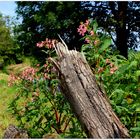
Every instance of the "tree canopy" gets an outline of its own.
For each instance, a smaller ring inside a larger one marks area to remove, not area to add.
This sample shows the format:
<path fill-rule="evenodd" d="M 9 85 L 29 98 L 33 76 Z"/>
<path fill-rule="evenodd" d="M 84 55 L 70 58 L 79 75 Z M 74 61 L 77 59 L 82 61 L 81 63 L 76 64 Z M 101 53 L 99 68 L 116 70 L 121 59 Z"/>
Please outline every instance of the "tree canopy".
<path fill-rule="evenodd" d="M 22 17 L 23 20 L 21 25 L 16 29 L 16 33 L 18 33 L 17 39 L 22 47 L 24 48 L 24 53 L 30 55 L 33 51 L 33 55 L 39 57 L 39 55 L 38 51 L 41 51 L 37 48 L 36 47 L 36 43 L 40 41 L 45 39 L 46 37 L 50 38 L 54 38 L 57 39 L 58 37 L 57 33 L 58 34 L 69 44 L 67 45 L 72 47 L 70 48 L 80 48 L 81 45 L 79 41 L 80 37 L 77 32 L 77 29 L 81 21 L 85 21 L 90 13 L 89 10 L 83 9 L 81 6 L 81 2 L 17 2 L 17 9 L 16 11 L 19 17 Z M 43 54 L 41 54 L 41 58 L 43 58 Z"/>
<path fill-rule="evenodd" d="M 1 13 L 0 16 L 0 62 L 3 63 L 7 63 L 7 64 L 12 62 L 13 61 L 19 62 L 18 61 L 17 57 L 18 53 L 17 54 L 18 47 L 15 42 L 13 36 L 12 38 L 12 34 L 9 23 L 8 22 L 10 19 L 11 18 L 7 16 L 3 16 Z"/>
<path fill-rule="evenodd" d="M 140 16 L 140 9 L 139 11 L 140 3 L 138 2 L 133 2 L 135 1 L 130 2 L 124 1 L 126 2 L 115 2 L 111 1 L 109 2 L 94 2 L 92 6 L 93 16 L 93 17 L 97 19 L 98 23 L 108 31 L 112 37 L 115 45 L 117 46 L 117 48 L 123 56 L 127 57 L 127 52 L 128 48 L 131 48 L 136 49 L 138 46 L 140 40 L 139 36 L 140 32 L 140 24 L 139 20 Z"/>
<path fill-rule="evenodd" d="M 127 54 L 128 48 L 135 48 L 138 46 L 139 38 L 139 31 L 140 33 L 139 24 L 139 2 L 106 2 L 108 1 L 102 2 L 98 1 L 92 2 L 61 2 L 63 1 L 57 2 L 43 2 L 39 1 L 37 2 L 17 2 L 17 7 L 16 11 L 19 18 L 20 16 L 23 20 L 22 22 L 15 31 L 17 33 L 17 39 L 24 51 L 24 53 L 30 55 L 32 52 L 36 56 L 38 56 L 38 50 L 40 49 L 36 48 L 36 43 L 40 41 L 45 39 L 46 37 L 51 38 L 58 38 L 57 34 L 61 34 L 60 35 L 68 45 L 71 48 L 81 49 L 80 48 L 83 42 L 79 41 L 80 37 L 77 32 L 77 27 L 79 26 L 80 22 L 84 21 L 89 18 L 96 18 L 99 25 L 103 27 L 112 37 L 114 44 L 120 52 L 120 54 L 127 58 Z M 40 55 L 43 57 L 43 54 Z"/>

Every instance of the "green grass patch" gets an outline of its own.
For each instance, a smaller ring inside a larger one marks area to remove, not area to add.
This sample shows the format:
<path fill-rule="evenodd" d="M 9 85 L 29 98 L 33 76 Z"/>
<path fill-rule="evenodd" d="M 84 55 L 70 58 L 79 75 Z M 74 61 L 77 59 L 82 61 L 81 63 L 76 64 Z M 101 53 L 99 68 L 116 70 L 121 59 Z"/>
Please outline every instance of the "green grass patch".
<path fill-rule="evenodd" d="M 1 72 L 0 72 L 0 80 L 1 80 L 1 83 L 3 81 L 3 82 L 6 80 L 7 82 L 9 75 L 6 74 Z M 3 80 L 4 80 L 4 81 Z"/>
<path fill-rule="evenodd" d="M 14 87 L 8 87 L 8 75 L 3 73 L 0 73 L 0 138 L 2 138 L 6 129 L 7 128 L 9 124 L 15 124 L 16 126 L 17 122 L 16 119 L 11 115 L 10 114 L 8 111 L 8 105 L 12 99 L 13 99 L 15 94 L 16 94 L 16 87 L 12 86 Z"/>

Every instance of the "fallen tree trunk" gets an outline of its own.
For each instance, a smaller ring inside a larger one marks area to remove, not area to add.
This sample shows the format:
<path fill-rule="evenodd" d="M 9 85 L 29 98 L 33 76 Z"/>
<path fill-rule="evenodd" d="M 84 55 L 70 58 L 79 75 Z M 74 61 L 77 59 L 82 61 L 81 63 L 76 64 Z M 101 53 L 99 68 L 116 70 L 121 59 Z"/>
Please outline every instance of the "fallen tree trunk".
<path fill-rule="evenodd" d="M 129 138 L 128 130 L 125 127 L 120 121 L 113 111 L 108 99 L 105 94 L 99 87 L 96 82 L 95 77 L 86 60 L 84 56 L 80 53 L 74 50 L 69 51 L 66 45 L 59 42 L 55 44 L 55 49 L 59 58 L 58 58 L 57 62 L 53 61 L 57 67 L 60 74 L 61 88 L 63 93 L 67 99 L 71 106 L 75 114 L 80 121 L 80 122 L 86 133 L 89 139 L 90 138 Z"/>

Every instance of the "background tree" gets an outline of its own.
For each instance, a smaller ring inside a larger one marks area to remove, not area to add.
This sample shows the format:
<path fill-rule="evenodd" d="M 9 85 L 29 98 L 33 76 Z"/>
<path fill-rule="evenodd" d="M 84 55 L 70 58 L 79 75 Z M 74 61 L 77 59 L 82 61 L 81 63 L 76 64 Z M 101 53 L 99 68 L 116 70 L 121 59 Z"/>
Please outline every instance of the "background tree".
<path fill-rule="evenodd" d="M 22 53 L 20 52 L 19 51 L 19 46 L 15 43 L 14 38 L 12 35 L 12 34 L 11 30 L 12 31 L 10 27 L 11 23 L 10 25 L 10 17 L 6 16 L 3 16 L 1 13 L 0 16 L 0 59 L 1 65 L 3 64 L 7 64 L 15 62 L 17 63 L 21 60 L 19 60 L 20 58 L 18 57 L 19 53 Z"/>
<path fill-rule="evenodd" d="M 96 18 L 100 26 L 104 27 L 109 33 L 111 35 L 114 42 L 114 44 L 120 52 L 120 54 L 126 57 L 127 57 L 128 53 L 127 54 L 128 48 L 136 49 L 138 46 L 140 38 L 139 39 L 140 29 L 140 21 L 139 23 L 140 15 L 140 9 L 139 11 L 140 3 L 138 2 L 126 2 L 128 1 L 121 2 L 123 1 L 117 2 L 112 2 L 114 1 L 108 2 L 96 2 L 98 1 L 91 3 L 93 4 L 92 7 L 90 7 L 92 10 L 93 18 Z"/>
<path fill-rule="evenodd" d="M 99 25 L 103 27 L 112 37 L 113 42 L 115 47 L 119 50 L 120 54 L 127 58 L 127 54 L 128 48 L 133 48 L 133 49 L 137 47 L 139 42 L 139 30 L 140 32 L 139 23 L 139 15 L 140 10 L 138 8 L 140 4 L 139 2 L 106 2 L 108 1 L 102 2 L 98 1 L 94 2 L 38 2 L 17 2 L 17 11 L 18 17 L 22 17 L 23 21 L 17 29 L 15 30 L 17 34 L 17 39 L 23 49 L 25 54 L 31 55 L 33 52 L 33 55 L 39 57 L 39 53 L 40 49 L 36 48 L 36 43 L 43 40 L 47 37 L 52 38 L 57 38 L 58 32 L 60 35 L 71 48 L 76 48 L 79 50 L 83 42 L 79 41 L 80 37 L 77 32 L 77 28 L 81 21 L 85 21 L 88 17 L 91 18 L 96 18 Z M 44 59 L 43 55 L 46 55 L 42 53 L 40 58 Z"/>
<path fill-rule="evenodd" d="M 43 58 L 47 55 L 43 53 L 37 53 L 41 50 L 36 47 L 36 43 L 42 40 L 46 40 L 46 37 L 51 38 L 58 38 L 58 32 L 60 35 L 66 42 L 71 48 L 75 48 L 79 49 L 83 42 L 79 42 L 80 37 L 77 32 L 77 29 L 81 21 L 85 21 L 90 13 L 89 9 L 84 9 L 86 8 L 81 7 L 82 2 L 17 2 L 17 9 L 16 11 L 19 17 L 22 17 L 23 21 L 15 31 L 17 33 L 18 33 L 17 39 L 20 44 L 23 48 L 24 52 L 26 55 L 30 55 L 33 53 L 34 56 L 37 56 L 38 59 L 40 54 L 40 59 L 45 59 Z"/>

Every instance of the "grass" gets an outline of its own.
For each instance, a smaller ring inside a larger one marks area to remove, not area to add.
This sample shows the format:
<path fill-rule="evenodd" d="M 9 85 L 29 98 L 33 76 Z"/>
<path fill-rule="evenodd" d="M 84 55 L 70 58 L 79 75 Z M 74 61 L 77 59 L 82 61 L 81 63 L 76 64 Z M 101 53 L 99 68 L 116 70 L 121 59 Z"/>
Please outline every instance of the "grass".
<path fill-rule="evenodd" d="M 16 126 L 17 122 L 16 119 L 11 115 L 10 114 L 8 111 L 8 105 L 9 103 L 12 99 L 12 97 L 13 99 L 16 92 L 16 87 L 8 87 L 8 77 L 10 77 L 6 74 L 0 72 L 0 138 L 2 138 L 6 129 L 7 128 L 9 124 L 15 124 Z"/>
<path fill-rule="evenodd" d="M 19 64 L 7 66 L 5 69 L 7 69 L 4 71 L 8 74 L 12 73 L 17 75 L 18 74 L 20 73 L 25 69 L 29 67 L 29 65 L 22 63 L 24 64 Z"/>

